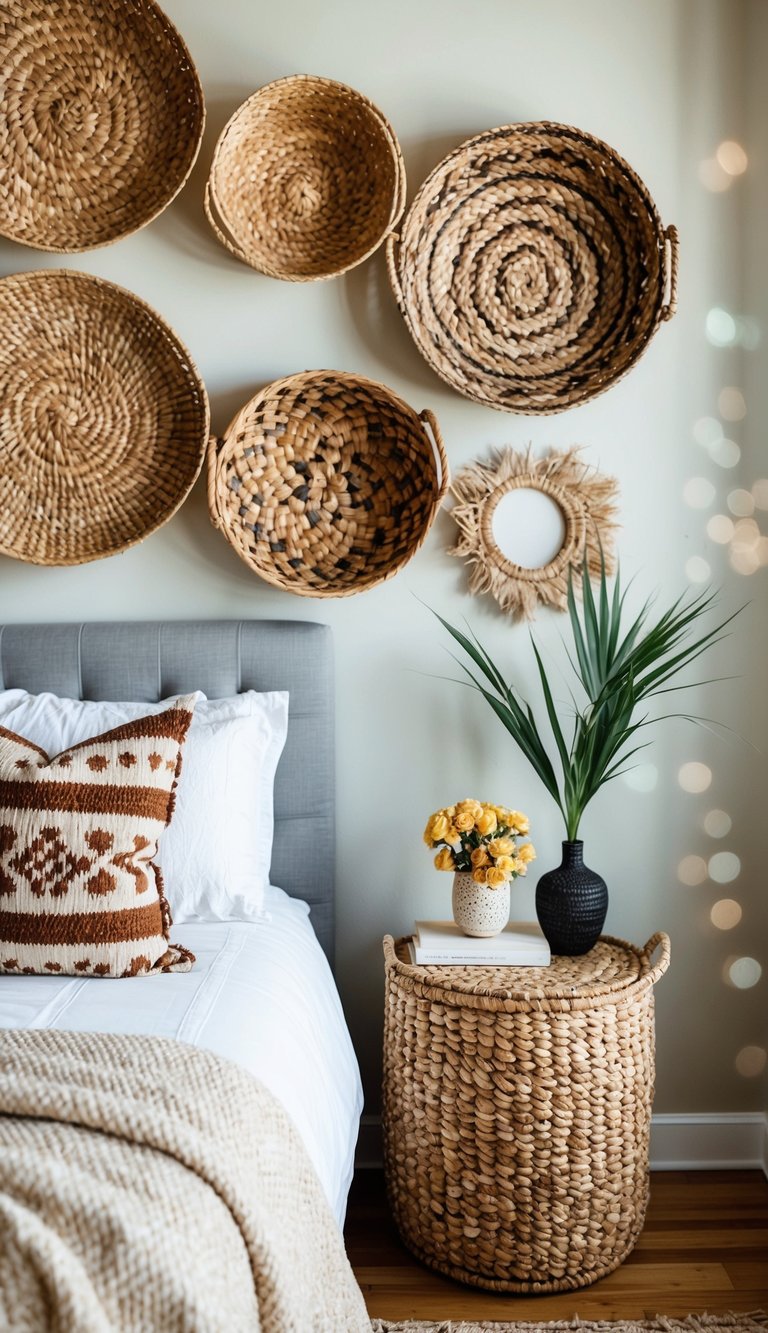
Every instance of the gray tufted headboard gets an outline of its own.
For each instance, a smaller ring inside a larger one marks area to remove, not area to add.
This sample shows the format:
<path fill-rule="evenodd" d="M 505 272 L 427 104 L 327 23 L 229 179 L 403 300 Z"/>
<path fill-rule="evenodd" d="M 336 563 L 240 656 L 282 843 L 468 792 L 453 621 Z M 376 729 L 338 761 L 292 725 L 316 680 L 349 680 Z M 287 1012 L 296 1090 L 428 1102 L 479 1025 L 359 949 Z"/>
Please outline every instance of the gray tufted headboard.
<path fill-rule="evenodd" d="M 230 696 L 245 689 L 290 691 L 288 739 L 277 772 L 275 792 L 275 830 L 271 876 L 274 883 L 310 903 L 313 926 L 327 957 L 333 962 L 334 936 L 334 777 L 333 668 L 331 629 L 307 621 L 227 621 L 131 622 L 37 625 L 7 625 L 0 627 L 0 688 L 22 688 L 32 693 L 49 692 L 65 697 L 96 700 L 151 701 L 199 689 L 212 698 Z"/>

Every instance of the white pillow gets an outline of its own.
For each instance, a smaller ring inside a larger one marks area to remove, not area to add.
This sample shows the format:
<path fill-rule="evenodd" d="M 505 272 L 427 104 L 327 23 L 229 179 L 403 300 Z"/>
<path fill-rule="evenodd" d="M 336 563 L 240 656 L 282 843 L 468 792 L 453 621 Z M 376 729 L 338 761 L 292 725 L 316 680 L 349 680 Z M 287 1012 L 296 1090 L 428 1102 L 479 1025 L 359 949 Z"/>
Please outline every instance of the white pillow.
<path fill-rule="evenodd" d="M 157 860 L 163 871 L 165 890 L 175 921 L 268 918 L 264 902 L 271 860 L 274 824 L 273 791 L 276 768 L 285 743 L 288 719 L 288 693 L 247 691 L 231 698 L 208 700 L 201 696 L 187 737 L 173 820 L 162 836 Z M 52 755 L 121 724 L 168 708 L 168 700 L 153 704 L 80 701 L 15 689 L 0 692 L 0 725 L 25 736 Z"/>

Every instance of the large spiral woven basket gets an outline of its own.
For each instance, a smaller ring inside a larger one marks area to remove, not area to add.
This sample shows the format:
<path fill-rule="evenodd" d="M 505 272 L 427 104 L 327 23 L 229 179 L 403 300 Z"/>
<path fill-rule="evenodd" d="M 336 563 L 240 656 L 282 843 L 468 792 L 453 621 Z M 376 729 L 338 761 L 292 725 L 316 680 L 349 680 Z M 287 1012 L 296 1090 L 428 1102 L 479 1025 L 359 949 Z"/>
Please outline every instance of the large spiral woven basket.
<path fill-rule="evenodd" d="M 285 591 L 318 598 L 348 596 L 374 587 L 400 570 L 421 546 L 446 493 L 449 480 L 448 465 L 437 422 L 429 411 L 418 414 L 382 384 L 340 372 L 314 370 L 273 382 L 249 402 L 233 420 L 221 440 L 212 440 L 207 467 L 210 516 L 244 562 L 261 577 Z"/>
<path fill-rule="evenodd" d="M 152 0 L 6 0 L 0 8 L 0 66 L 3 76 L 0 104 L 0 235 L 46 251 L 78 252 L 113 242 L 139 229 L 159 214 L 183 187 L 197 156 L 204 127 L 203 92 L 193 63 L 181 36 Z"/>
<path fill-rule="evenodd" d="M 74 565 L 114 554 L 143 539 L 171 517 L 185 498 L 200 470 L 209 434 L 209 411 L 205 388 L 184 346 L 159 316 L 134 295 L 113 284 L 85 274 L 62 270 L 20 274 L 0 280 L 0 554 L 43 565 Z"/>
<path fill-rule="evenodd" d="M 384 940 L 386 978 L 383 1125 L 387 1187 L 394 1216 L 405 1244 L 426 1264 L 462 1282 L 496 1291 L 549 1292 L 585 1287 L 615 1269 L 630 1252 L 642 1227 L 648 1199 L 648 1148 L 654 1080 L 653 986 L 669 964 L 669 938 L 659 933 L 642 949 L 606 936 L 582 958 L 554 957 L 548 968 L 423 967 L 410 964 L 406 941 Z"/>
<path fill-rule="evenodd" d="M 387 241 L 390 278 L 398 304 L 418 348 L 437 374 L 461 394 L 490 407 L 527 414 L 552 414 L 591 399 L 619 380 L 639 358 L 659 325 L 674 314 L 676 298 L 677 234 L 674 227 L 663 228 L 649 191 L 629 165 L 604 142 L 569 126 L 543 122 L 511 125 L 483 133 L 459 146 L 426 179 L 407 214 L 399 238 Z"/>
<path fill-rule="evenodd" d="M 269 276 L 292 281 L 308 281 L 336 276 L 357 265 L 374 252 L 401 216 L 405 200 L 405 174 L 401 152 L 392 127 L 370 100 L 343 84 L 316 76 L 298 75 L 280 79 L 260 89 L 237 110 L 217 142 L 206 191 L 205 205 L 210 224 L 221 243 L 241 260 Z"/>

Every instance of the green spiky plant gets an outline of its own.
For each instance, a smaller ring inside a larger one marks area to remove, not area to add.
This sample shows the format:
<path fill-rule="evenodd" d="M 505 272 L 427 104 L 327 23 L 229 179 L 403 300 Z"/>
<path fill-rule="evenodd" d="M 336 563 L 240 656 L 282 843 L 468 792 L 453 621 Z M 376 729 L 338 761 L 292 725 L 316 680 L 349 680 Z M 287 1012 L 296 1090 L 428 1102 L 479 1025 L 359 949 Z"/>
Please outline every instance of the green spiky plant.
<path fill-rule="evenodd" d="M 653 720 L 637 710 L 655 697 L 690 686 L 668 683 L 718 640 L 734 615 L 702 634 L 699 623 L 714 605 L 715 593 L 707 592 L 678 598 L 659 618 L 651 621 L 652 598 L 647 601 L 628 629 L 623 627 L 625 600 L 618 571 L 611 594 L 603 560 L 595 594 L 585 560 L 582 572 L 582 607 L 579 611 L 570 572 L 567 605 L 575 652 L 568 658 L 587 701 L 581 705 L 573 698 L 573 727 L 568 738 L 558 716 L 550 683 L 536 643 L 531 638 L 549 724 L 561 771 L 559 777 L 544 741 L 543 730 L 530 705 L 521 698 L 514 684 L 506 682 L 495 663 L 473 634 L 470 638 L 438 615 L 439 620 L 475 666 L 480 677 L 466 663 L 456 658 L 472 686 L 481 694 L 535 770 L 562 813 L 568 840 L 576 840 L 584 811 L 601 787 L 626 770 L 626 763 L 649 743 L 639 741 L 639 731 Z M 703 721 L 689 714 L 677 714 L 691 721 Z"/>

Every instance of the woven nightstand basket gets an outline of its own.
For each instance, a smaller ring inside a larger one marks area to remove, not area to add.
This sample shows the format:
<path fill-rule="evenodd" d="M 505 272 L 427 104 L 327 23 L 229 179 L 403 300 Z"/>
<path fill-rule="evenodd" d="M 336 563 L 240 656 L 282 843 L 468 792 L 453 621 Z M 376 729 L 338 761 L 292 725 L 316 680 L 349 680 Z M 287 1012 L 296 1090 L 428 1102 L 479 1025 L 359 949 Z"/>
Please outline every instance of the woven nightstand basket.
<path fill-rule="evenodd" d="M 184 346 L 160 316 L 131 292 L 96 277 L 65 269 L 13 275 L 0 280 L 0 554 L 42 565 L 75 565 L 118 553 L 146 537 L 172 516 L 186 497 L 201 468 L 210 432 L 207 392 Z"/>
<path fill-rule="evenodd" d="M 294 75 L 272 82 L 256 92 L 236 111 L 217 142 L 206 190 L 205 207 L 209 221 L 220 242 L 243 262 L 272 277 L 299 282 L 334 277 L 359 264 L 379 246 L 403 213 L 406 183 L 402 155 L 392 127 L 373 103 L 354 89 L 332 80 L 308 75 Z"/>
<path fill-rule="evenodd" d="M 383 384 L 341 372 L 310 371 L 273 382 L 254 397 L 231 422 L 222 440 L 212 440 L 208 460 L 208 495 L 211 518 L 246 564 L 261 577 L 286 591 L 317 598 L 347 596 L 369 589 L 391 577 L 409 561 L 423 543 L 450 483 L 448 465 L 437 422 L 428 410 L 418 414 Z"/>
<path fill-rule="evenodd" d="M 405 941 L 384 940 L 386 975 L 383 1128 L 388 1194 L 403 1239 L 419 1260 L 465 1283 L 500 1291 L 548 1292 L 584 1287 L 616 1268 L 631 1250 L 642 1227 L 648 1196 L 648 1147 L 654 1078 L 653 984 L 669 966 L 669 939 L 660 933 L 641 950 L 606 936 L 584 958 L 554 958 L 549 968 L 422 967 L 410 965 Z M 659 945 L 662 953 L 654 966 L 652 956 Z"/>
<path fill-rule="evenodd" d="M 192 59 L 181 37 L 154 0 L 4 0 L 0 10 L 0 67 L 4 71 L 0 112 L 0 235 L 42 250 L 72 253 L 111 243 L 137 230 L 159 214 L 179 192 L 192 169 L 202 138 L 205 117 L 202 89 Z"/>
<path fill-rule="evenodd" d="M 388 241 L 389 274 L 398 304 L 418 348 L 435 372 L 460 393 L 486 406 L 526 414 L 553 414 L 592 398 L 619 380 L 644 351 L 661 321 L 668 320 L 675 310 L 677 237 L 675 227 L 663 228 L 649 191 L 631 167 L 607 144 L 570 126 L 544 122 L 515 124 L 491 130 L 465 142 L 436 167 L 420 189 L 396 237 Z"/>

